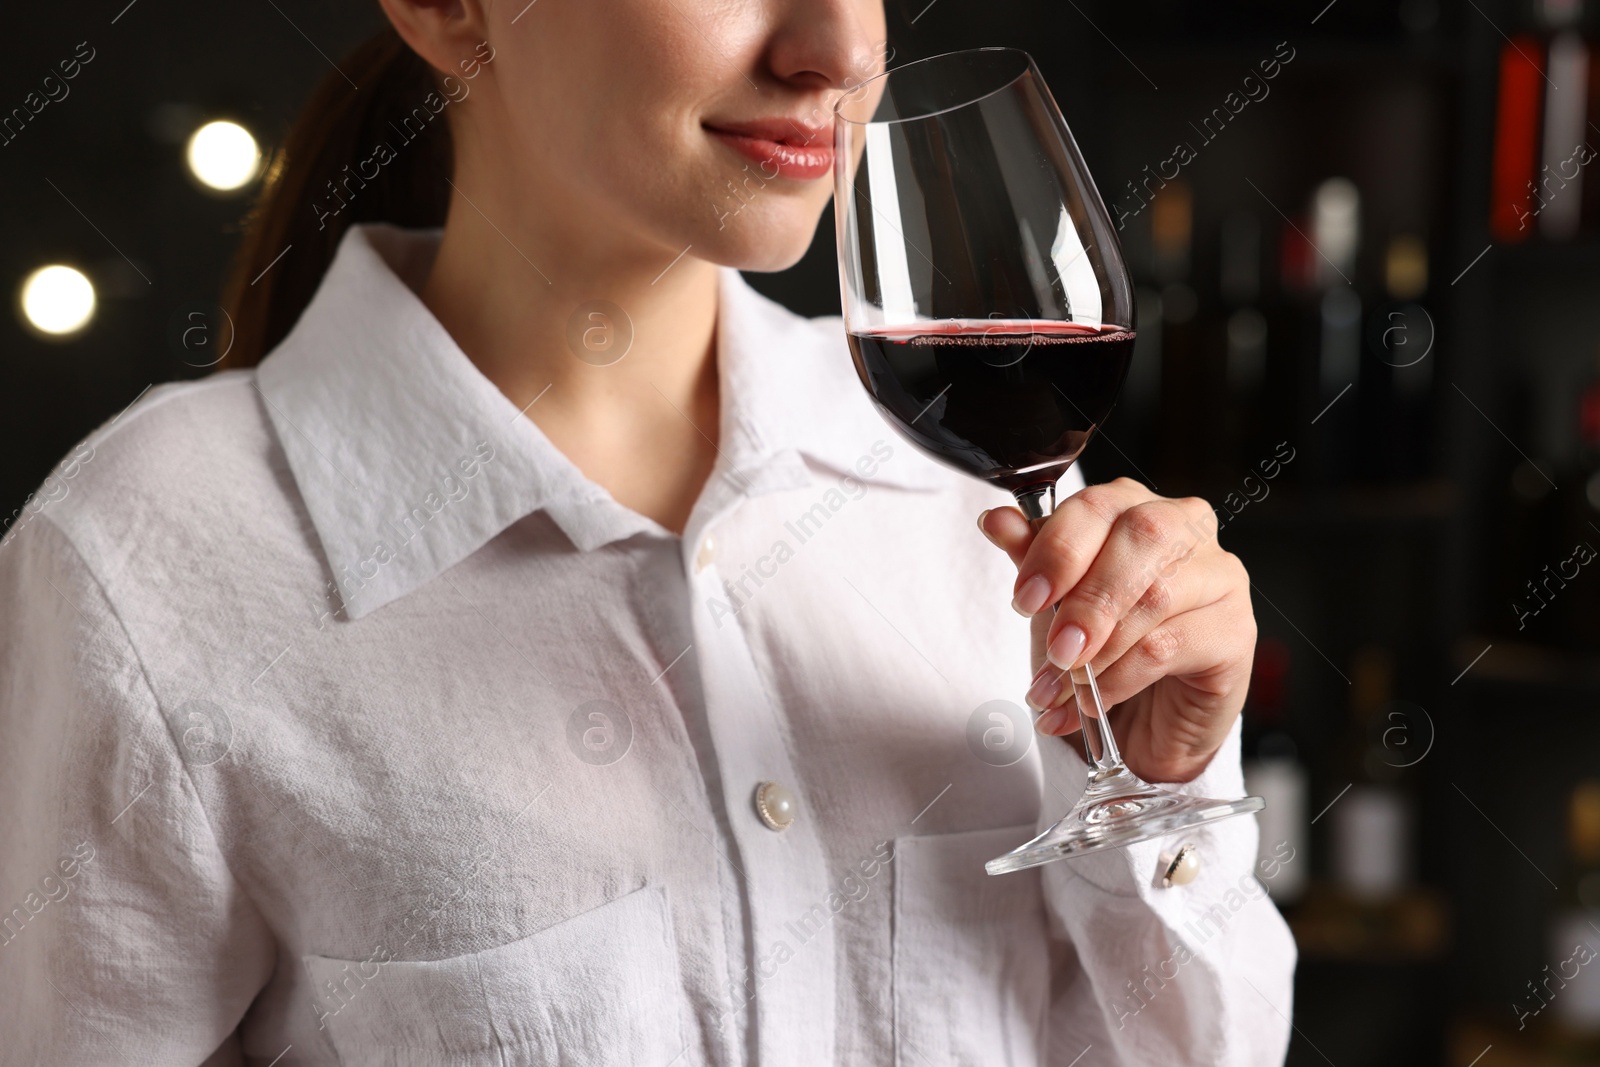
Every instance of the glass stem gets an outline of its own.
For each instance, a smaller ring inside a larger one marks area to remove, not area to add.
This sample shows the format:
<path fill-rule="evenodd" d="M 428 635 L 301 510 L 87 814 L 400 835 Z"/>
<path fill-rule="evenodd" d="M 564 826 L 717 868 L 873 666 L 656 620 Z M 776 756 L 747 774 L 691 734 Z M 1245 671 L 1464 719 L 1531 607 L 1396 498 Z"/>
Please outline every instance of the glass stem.
<path fill-rule="evenodd" d="M 1123 772 L 1123 766 L 1092 667 L 1086 662 L 1068 672 L 1079 712 L 1082 738 L 1087 761 L 1092 769 L 1089 783 Z M 1054 484 L 1018 491 L 1015 495 L 1021 510 L 1035 532 L 1041 528 L 1055 508 Z"/>

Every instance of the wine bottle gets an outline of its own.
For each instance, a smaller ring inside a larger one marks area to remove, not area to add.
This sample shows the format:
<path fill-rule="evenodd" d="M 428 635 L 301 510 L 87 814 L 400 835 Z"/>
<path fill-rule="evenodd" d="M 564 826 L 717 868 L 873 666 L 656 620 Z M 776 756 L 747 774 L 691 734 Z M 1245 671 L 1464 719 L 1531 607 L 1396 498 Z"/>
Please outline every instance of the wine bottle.
<path fill-rule="evenodd" d="M 1343 482 L 1364 465 L 1347 443 L 1363 440 L 1357 418 L 1362 342 L 1362 300 L 1355 286 L 1356 257 L 1359 249 L 1361 217 L 1360 196 L 1354 183 L 1342 177 L 1328 178 L 1317 187 L 1312 200 L 1312 242 L 1318 255 L 1315 262 L 1317 283 L 1320 291 L 1317 362 L 1318 446 L 1312 452 L 1315 464 L 1326 482 Z"/>
<path fill-rule="evenodd" d="M 1267 325 L 1267 390 L 1270 398 L 1265 415 L 1269 443 L 1289 442 L 1301 457 L 1286 471 L 1286 482 L 1310 485 L 1320 480 L 1321 472 L 1312 459 L 1320 426 L 1310 424 L 1324 405 L 1318 400 L 1317 357 L 1320 328 L 1314 261 L 1317 257 L 1306 235 L 1311 222 L 1302 212 L 1278 225 L 1275 246 L 1275 268 L 1262 305 Z"/>
<path fill-rule="evenodd" d="M 1168 183 L 1156 193 L 1150 207 L 1153 274 L 1161 294 L 1161 422 L 1158 448 L 1159 466 L 1176 478 L 1193 484 L 1209 466 L 1214 430 L 1207 420 L 1217 407 L 1206 402 L 1208 389 L 1217 388 L 1204 374 L 1199 298 L 1189 281 L 1193 228 L 1193 197 L 1188 183 L 1179 179 Z"/>
<path fill-rule="evenodd" d="M 1273 425 L 1267 387 L 1269 323 L 1259 306 L 1261 294 L 1261 228 L 1258 216 L 1250 213 L 1235 213 L 1223 221 L 1218 289 L 1227 312 L 1223 330 L 1225 350 L 1224 367 L 1229 401 L 1224 422 L 1226 445 L 1233 472 L 1250 472 L 1283 436 L 1268 436 L 1280 426 Z"/>
<path fill-rule="evenodd" d="M 1574 653 L 1589 654 L 1600 645 L 1600 572 L 1600 552 L 1600 352 L 1596 353 L 1590 378 L 1579 391 L 1576 444 L 1571 458 L 1561 477 L 1562 533 L 1548 562 L 1566 585 L 1560 590 L 1564 609 L 1560 614 L 1560 629 L 1565 646 Z"/>
<path fill-rule="evenodd" d="M 1384 253 L 1384 299 L 1369 317 L 1363 376 L 1381 414 L 1373 438 L 1382 462 L 1369 464 L 1368 475 L 1373 480 L 1411 481 L 1426 476 L 1430 469 L 1433 368 L 1436 362 L 1436 322 L 1422 300 L 1428 288 L 1428 255 L 1426 243 L 1417 234 L 1401 233 L 1390 238 Z"/>
<path fill-rule="evenodd" d="M 1548 44 L 1549 85 L 1546 93 L 1543 135 L 1543 156 L 1538 181 L 1544 192 L 1543 208 L 1538 217 L 1541 238 L 1554 241 L 1567 241 L 1578 235 L 1581 219 L 1583 187 L 1586 183 L 1585 164 L 1593 158 L 1594 150 L 1588 143 L 1588 70 L 1591 52 L 1582 37 L 1570 27 L 1559 30 Z"/>
<path fill-rule="evenodd" d="M 1592 151 L 1600 152 L 1600 135 L 1596 129 L 1600 124 L 1600 57 L 1596 56 L 1592 37 L 1586 42 L 1590 45 L 1587 78 L 1587 89 L 1583 141 Z M 1580 231 L 1591 239 L 1600 234 L 1600 178 L 1590 175 L 1583 184 Z"/>
<path fill-rule="evenodd" d="M 1600 1037 L 1600 778 L 1579 783 L 1571 794 L 1568 813 L 1568 869 L 1561 879 L 1560 900 L 1550 925 L 1548 951 L 1552 959 L 1547 972 L 1554 980 L 1540 983 L 1556 1016 L 1569 1030 Z"/>
<path fill-rule="evenodd" d="M 1399 784 L 1400 770 L 1383 758 L 1384 750 L 1373 741 L 1384 733 L 1384 714 L 1393 706 L 1392 657 L 1387 648 L 1371 645 L 1357 650 L 1351 668 L 1351 713 L 1341 748 L 1341 763 L 1350 783 L 1347 792 L 1334 801 L 1328 815 L 1332 823 L 1334 881 L 1354 896 L 1373 902 L 1398 896 L 1409 881 L 1410 803 Z"/>
<path fill-rule="evenodd" d="M 1258 873 L 1274 900 L 1286 905 L 1302 897 L 1310 872 L 1309 826 L 1307 819 L 1309 776 L 1286 716 L 1290 653 L 1287 645 L 1278 639 L 1264 638 L 1258 643 L 1244 715 L 1243 742 L 1246 793 L 1263 797 L 1267 805 L 1259 815 Z"/>
<path fill-rule="evenodd" d="M 1528 33 L 1506 39 L 1499 56 L 1499 76 L 1492 166 L 1490 229 L 1495 240 L 1504 243 L 1522 242 L 1535 232 L 1537 214 L 1543 203 L 1537 184 L 1540 115 L 1546 76 L 1542 43 Z"/>

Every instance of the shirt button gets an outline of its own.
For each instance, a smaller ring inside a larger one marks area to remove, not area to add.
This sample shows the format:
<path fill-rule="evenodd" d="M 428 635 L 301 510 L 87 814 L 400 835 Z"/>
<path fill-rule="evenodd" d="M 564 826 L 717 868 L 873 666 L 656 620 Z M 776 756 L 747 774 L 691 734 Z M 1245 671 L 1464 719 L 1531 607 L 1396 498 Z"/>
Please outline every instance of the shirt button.
<path fill-rule="evenodd" d="M 793 823 L 797 813 L 797 803 L 792 793 L 779 783 L 769 781 L 760 783 L 755 794 L 755 805 L 760 818 L 769 829 L 780 832 L 786 829 Z"/>
<path fill-rule="evenodd" d="M 702 540 L 695 558 L 695 568 L 698 573 L 707 567 L 716 559 L 718 548 L 715 538 L 711 534 L 707 534 Z"/>
<path fill-rule="evenodd" d="M 1200 868 L 1200 860 L 1198 852 L 1192 844 L 1184 844 L 1175 854 L 1163 853 L 1160 858 L 1161 870 L 1161 884 L 1168 888 L 1185 885 L 1192 883 L 1198 875 Z"/>

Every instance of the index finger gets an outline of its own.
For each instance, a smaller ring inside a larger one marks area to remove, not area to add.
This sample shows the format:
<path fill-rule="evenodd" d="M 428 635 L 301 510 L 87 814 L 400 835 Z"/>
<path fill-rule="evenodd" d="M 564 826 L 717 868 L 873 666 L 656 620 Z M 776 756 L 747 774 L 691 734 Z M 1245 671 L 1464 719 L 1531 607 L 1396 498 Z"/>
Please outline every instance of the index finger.
<path fill-rule="evenodd" d="M 1020 564 L 1014 591 L 1014 608 L 1029 617 L 1058 601 L 1085 576 L 1103 547 L 1117 519 L 1130 507 L 1158 498 L 1150 489 L 1130 479 L 1120 478 L 1110 483 L 1086 487 L 1060 504 L 1039 529 Z"/>

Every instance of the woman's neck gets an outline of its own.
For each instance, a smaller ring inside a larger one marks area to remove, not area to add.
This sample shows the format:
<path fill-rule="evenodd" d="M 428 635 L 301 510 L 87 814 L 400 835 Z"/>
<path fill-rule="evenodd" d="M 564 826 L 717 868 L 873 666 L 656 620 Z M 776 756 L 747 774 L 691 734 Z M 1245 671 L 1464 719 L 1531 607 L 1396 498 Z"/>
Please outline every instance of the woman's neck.
<path fill-rule="evenodd" d="M 715 354 L 717 275 L 714 265 L 685 255 L 673 263 L 672 254 L 604 244 L 594 232 L 531 220 L 479 193 L 469 203 L 459 189 L 454 194 L 441 246 L 420 297 L 475 365 L 588 477 L 626 506 L 680 533 L 715 462 L 720 420 L 719 386 Z"/>

